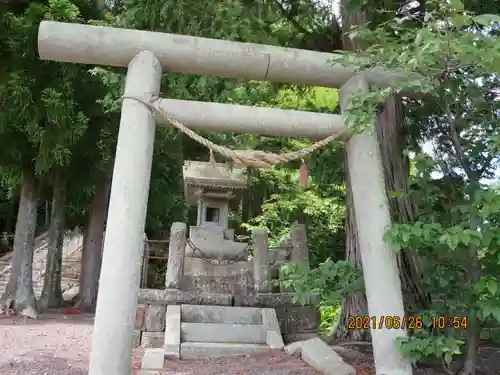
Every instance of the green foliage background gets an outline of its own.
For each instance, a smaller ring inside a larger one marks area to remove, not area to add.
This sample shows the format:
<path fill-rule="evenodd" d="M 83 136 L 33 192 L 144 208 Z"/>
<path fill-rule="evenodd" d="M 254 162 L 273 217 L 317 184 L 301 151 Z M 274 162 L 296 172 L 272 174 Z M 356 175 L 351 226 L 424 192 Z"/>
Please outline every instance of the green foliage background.
<path fill-rule="evenodd" d="M 498 89 L 499 85 L 500 55 L 498 3 L 454 0 L 450 1 L 421 1 L 418 7 L 401 9 L 402 2 L 381 3 L 349 2 L 349 12 L 375 8 L 377 24 L 353 29 L 349 37 L 363 39 L 369 47 L 355 54 L 345 52 L 338 63 L 355 64 L 364 69 L 380 66 L 405 72 L 409 77 L 388 88 L 372 87 L 370 93 L 356 96 L 345 120 L 354 132 L 372 130 L 372 118 L 387 97 L 414 91 L 426 94 L 421 98 L 404 97 L 406 155 L 411 159 L 410 189 L 391 192 L 396 199 L 410 197 L 417 211 L 415 222 L 395 223 L 386 235 L 396 251 L 417 250 L 423 266 L 422 282 L 433 303 L 428 310 L 407 312 L 426 317 L 426 326 L 399 344 L 404 352 L 416 363 L 437 356 L 448 367 L 476 332 L 431 328 L 432 315 L 466 315 L 478 325 L 481 338 L 495 341 L 500 315 L 500 199 L 498 177 L 500 146 Z M 341 33 L 338 20 L 328 9 L 313 0 L 259 1 L 230 0 L 212 1 L 125 0 L 100 3 L 80 0 L 17 1 L 1 0 L 0 9 L 0 53 L 0 209 L 1 253 L 11 249 L 22 173 L 34 174 L 40 183 L 39 194 L 42 202 L 49 202 L 57 181 L 69 182 L 65 206 L 67 227 L 82 226 L 100 177 L 112 162 L 116 143 L 124 70 L 42 61 L 37 58 L 37 27 L 43 19 L 114 26 L 328 51 L 341 48 Z M 290 264 L 280 283 L 295 290 L 298 302 L 314 291 L 321 295 L 324 331 L 329 332 L 338 322 L 340 300 L 364 289 L 361 272 L 344 260 L 346 195 L 343 144 L 334 142 L 307 160 L 311 178 L 306 189 L 298 188 L 298 163 L 290 163 L 268 170 L 248 170 L 250 184 L 247 195 L 232 220 L 240 236 L 248 235 L 248 229 L 257 226 L 268 227 L 272 246 L 287 238 L 292 223 L 297 220 L 307 223 L 312 269 L 304 270 Z M 162 82 L 162 94 L 166 97 L 332 113 L 339 113 L 337 90 L 317 87 L 303 87 L 169 73 Z M 146 230 L 148 238 L 164 238 L 172 222 L 193 220 L 185 203 L 180 170 L 184 160 L 208 160 L 208 150 L 170 128 L 157 129 Z M 234 148 L 246 148 L 282 152 L 300 149 L 311 144 L 309 140 L 241 134 L 208 134 L 203 134 L 215 142 Z M 40 205 L 40 218 L 48 217 L 49 203 Z M 152 263 L 158 273 L 165 265 Z M 42 218 L 39 232 L 49 224 Z"/>

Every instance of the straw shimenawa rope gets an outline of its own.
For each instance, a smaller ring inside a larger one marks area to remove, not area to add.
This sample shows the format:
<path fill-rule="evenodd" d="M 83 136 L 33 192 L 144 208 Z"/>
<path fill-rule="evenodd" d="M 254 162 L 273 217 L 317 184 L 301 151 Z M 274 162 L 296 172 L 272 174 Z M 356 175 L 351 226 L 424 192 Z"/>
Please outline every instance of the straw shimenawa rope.
<path fill-rule="evenodd" d="M 218 145 L 189 129 L 179 121 L 168 114 L 158 105 L 160 97 L 145 98 L 137 96 L 125 95 L 121 99 L 133 99 L 143 104 L 150 109 L 153 113 L 158 112 L 169 122 L 180 131 L 207 148 L 216 152 L 228 159 L 232 159 L 236 165 L 242 165 L 255 168 L 268 168 L 278 164 L 301 159 L 310 154 L 323 147 L 340 136 L 340 132 L 331 135 L 320 141 L 316 142 L 310 146 L 296 151 L 278 154 L 255 150 L 233 150 L 225 146 Z"/>

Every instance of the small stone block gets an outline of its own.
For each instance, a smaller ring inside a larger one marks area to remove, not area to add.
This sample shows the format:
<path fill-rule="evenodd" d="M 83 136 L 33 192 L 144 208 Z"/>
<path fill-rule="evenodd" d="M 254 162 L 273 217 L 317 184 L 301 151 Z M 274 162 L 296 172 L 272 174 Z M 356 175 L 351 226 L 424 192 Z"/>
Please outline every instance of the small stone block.
<path fill-rule="evenodd" d="M 135 324 L 134 328 L 139 330 L 143 328 L 145 314 L 146 310 L 146 306 L 141 304 L 136 306 L 136 311 Z"/>
<path fill-rule="evenodd" d="M 133 348 L 136 348 L 140 346 L 141 344 L 142 335 L 142 331 L 140 330 L 134 330 L 132 336 L 133 344 Z"/>
<path fill-rule="evenodd" d="M 324 342 L 319 338 L 314 338 L 303 342 L 301 352 L 302 360 L 318 371 L 326 375 L 356 375 L 356 369 L 343 361 L 343 359 Z"/>
<path fill-rule="evenodd" d="M 164 365 L 164 354 L 162 348 L 149 348 L 145 350 L 145 352 L 142 361 L 141 370 L 159 370 L 163 369 Z"/>
<path fill-rule="evenodd" d="M 284 347 L 284 350 L 286 354 L 291 355 L 300 355 L 301 353 L 303 342 L 304 341 L 297 341 L 299 342 L 294 342 Z"/>
<path fill-rule="evenodd" d="M 165 306 L 159 305 L 149 305 L 146 312 L 145 317 L 145 330 L 151 332 L 159 332 L 164 331 L 165 327 L 165 310 L 166 312 Z"/>
<path fill-rule="evenodd" d="M 181 333 L 181 305 L 168 305 L 167 308 L 165 320 L 165 326 L 164 349 L 164 357 L 168 359 L 180 359 Z"/>
<path fill-rule="evenodd" d="M 141 343 L 141 347 L 146 348 L 163 348 L 164 342 L 164 332 L 143 332 L 142 337 Z"/>

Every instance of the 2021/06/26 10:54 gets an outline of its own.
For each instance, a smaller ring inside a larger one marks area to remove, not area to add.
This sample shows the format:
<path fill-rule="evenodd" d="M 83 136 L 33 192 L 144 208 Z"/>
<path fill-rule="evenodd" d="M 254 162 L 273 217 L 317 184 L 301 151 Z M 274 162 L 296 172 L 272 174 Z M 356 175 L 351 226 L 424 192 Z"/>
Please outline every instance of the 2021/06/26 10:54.
<path fill-rule="evenodd" d="M 421 316 L 382 316 L 378 317 L 374 316 L 354 316 L 348 318 L 348 329 L 380 329 L 384 328 L 389 329 L 419 329 L 424 327 L 424 318 Z M 465 316 L 433 316 L 428 324 L 429 328 L 436 329 L 453 328 L 457 329 L 462 328 L 467 328 L 468 322 L 468 318 Z"/>

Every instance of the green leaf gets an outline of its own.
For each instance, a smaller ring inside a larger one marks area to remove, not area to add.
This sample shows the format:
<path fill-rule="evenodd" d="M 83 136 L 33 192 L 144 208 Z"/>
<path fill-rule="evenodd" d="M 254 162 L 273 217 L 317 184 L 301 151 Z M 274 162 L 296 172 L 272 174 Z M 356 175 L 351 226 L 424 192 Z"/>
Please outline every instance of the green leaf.
<path fill-rule="evenodd" d="M 498 306 L 494 306 L 493 308 L 492 306 L 490 313 L 494 319 L 498 322 L 500 322 L 500 307 Z"/>
<path fill-rule="evenodd" d="M 463 11 L 464 9 L 464 4 L 459 0 L 452 0 L 451 3 L 452 6 L 455 10 L 459 11 Z"/>
<path fill-rule="evenodd" d="M 500 16 L 493 14 L 484 14 L 473 17 L 473 20 L 477 23 L 484 26 L 492 26 L 493 23 L 499 23 L 500 21 Z"/>
<path fill-rule="evenodd" d="M 470 24 L 470 18 L 462 14 L 454 14 L 452 17 L 452 21 L 453 25 L 459 28 L 462 27 L 466 26 Z"/>
<path fill-rule="evenodd" d="M 487 288 L 489 292 L 493 295 L 496 295 L 498 288 L 498 283 L 494 280 L 488 280 L 487 284 Z"/>

